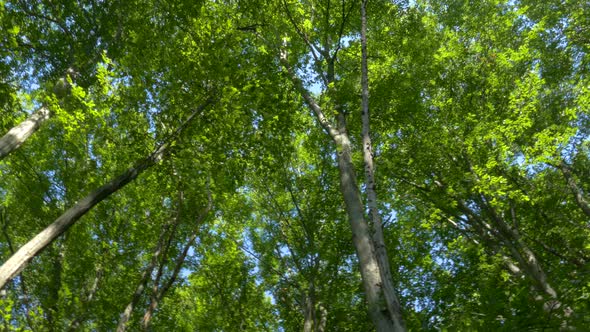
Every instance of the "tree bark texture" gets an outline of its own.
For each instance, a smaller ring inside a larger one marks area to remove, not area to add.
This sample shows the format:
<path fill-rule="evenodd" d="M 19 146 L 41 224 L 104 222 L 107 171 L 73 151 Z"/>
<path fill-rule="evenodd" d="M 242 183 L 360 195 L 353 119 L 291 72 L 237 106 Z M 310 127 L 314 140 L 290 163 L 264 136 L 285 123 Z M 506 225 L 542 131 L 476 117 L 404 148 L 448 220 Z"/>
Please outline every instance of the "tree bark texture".
<path fill-rule="evenodd" d="M 326 328 L 327 322 L 327 316 L 328 314 L 326 309 L 320 302 L 319 307 L 319 312 L 320 316 L 317 328 L 317 332 L 324 332 Z"/>
<path fill-rule="evenodd" d="M 530 248 L 521 238 L 518 229 L 511 227 L 488 202 L 488 199 L 482 195 L 481 202 L 484 209 L 488 211 L 494 226 L 496 227 L 499 239 L 509 250 L 514 258 L 529 277 L 534 283 L 539 292 L 545 294 L 553 299 L 557 298 L 557 293 L 548 281 L 547 276 L 534 252 Z"/>
<path fill-rule="evenodd" d="M 10 130 L 0 139 L 0 160 L 19 148 L 31 135 L 37 131 L 43 122 L 50 118 L 51 112 L 46 106 L 42 106 L 25 120 Z"/>
<path fill-rule="evenodd" d="M 305 87 L 300 79 L 290 66 L 286 58 L 282 56 L 280 60 L 284 70 L 315 116 L 324 130 L 331 138 L 336 146 L 340 181 L 340 186 L 353 236 L 353 241 L 358 257 L 362 280 L 370 317 L 378 332 L 406 331 L 400 317 L 391 315 L 384 292 L 384 286 L 389 290 L 393 289 L 393 284 L 390 273 L 382 273 L 369 226 L 364 214 L 364 206 L 356 177 L 352 160 L 352 149 L 350 139 L 347 130 L 345 115 L 339 109 L 336 118 L 336 126 L 327 118 L 322 109 L 314 98 Z M 328 75 L 326 79 L 328 85 L 334 81 L 333 69 L 335 58 L 331 57 L 326 59 L 328 67 Z M 383 275 L 391 279 L 384 282 Z M 391 304 L 395 301 L 391 297 Z M 379 250 L 385 250 L 384 246 Z"/>
<path fill-rule="evenodd" d="M 374 166 L 372 144 L 370 136 L 369 93 L 368 66 L 367 35 L 367 25 L 366 10 L 367 0 L 362 0 L 361 3 L 361 106 L 362 126 L 362 146 L 364 163 L 367 204 L 370 216 L 372 236 L 375 248 L 375 253 L 380 269 L 381 277 L 383 283 L 381 287 L 389 315 L 394 327 L 394 331 L 403 331 L 405 330 L 401 312 L 401 306 L 394 287 L 393 280 L 383 233 L 383 228 L 381 216 L 377 204 L 377 196 L 375 186 Z"/>
<path fill-rule="evenodd" d="M 312 297 L 309 293 L 304 296 L 303 308 L 304 314 L 304 322 L 303 331 L 306 332 L 314 332 L 315 318 L 315 305 Z"/>
<path fill-rule="evenodd" d="M 370 317 L 378 332 L 404 331 L 403 325 L 399 325 L 401 329 L 396 330 L 383 296 L 382 288 L 384 284 L 377 259 L 376 252 L 369 227 L 364 215 L 364 206 L 358 185 L 352 161 L 351 144 L 347 131 L 345 116 L 341 112 L 337 115 L 338 121 L 338 128 L 334 127 L 326 117 L 318 104 L 305 88 L 302 82 L 288 66 L 286 62 L 282 61 L 286 72 L 290 77 L 293 83 L 315 115 L 323 129 L 332 139 L 336 145 L 339 172 L 340 176 L 340 186 L 353 236 L 353 241 L 357 254 Z"/>
<path fill-rule="evenodd" d="M 353 241 L 359 261 L 361 274 L 370 316 L 378 332 L 403 331 L 403 327 L 397 330 L 387 307 L 382 288 L 384 283 L 377 258 L 374 244 L 370 234 L 369 226 L 364 215 L 364 206 L 358 186 L 352 161 L 351 144 L 346 129 L 344 115 L 339 114 L 339 129 L 340 133 L 336 138 L 338 154 L 338 164 L 340 176 L 340 186 L 353 235 Z"/>

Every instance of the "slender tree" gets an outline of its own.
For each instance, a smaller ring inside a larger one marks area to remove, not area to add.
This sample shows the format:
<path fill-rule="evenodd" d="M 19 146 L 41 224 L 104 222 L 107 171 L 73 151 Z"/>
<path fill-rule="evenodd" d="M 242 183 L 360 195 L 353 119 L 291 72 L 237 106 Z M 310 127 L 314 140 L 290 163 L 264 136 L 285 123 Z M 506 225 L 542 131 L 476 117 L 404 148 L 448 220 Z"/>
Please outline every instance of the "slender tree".
<path fill-rule="evenodd" d="M 8 281 L 23 270 L 30 261 L 57 238 L 65 232 L 78 220 L 92 208 L 99 203 L 135 179 L 145 170 L 161 161 L 170 145 L 172 141 L 168 141 L 161 145 L 146 158 L 138 162 L 135 166 L 131 167 L 117 177 L 94 191 L 65 212 L 55 221 L 18 250 L 0 268 L 0 289 L 4 287 Z M 201 113 L 213 100 L 211 97 L 208 101 L 198 107 L 185 121 L 182 125 L 177 128 L 172 138 L 178 136 L 194 117 Z"/>

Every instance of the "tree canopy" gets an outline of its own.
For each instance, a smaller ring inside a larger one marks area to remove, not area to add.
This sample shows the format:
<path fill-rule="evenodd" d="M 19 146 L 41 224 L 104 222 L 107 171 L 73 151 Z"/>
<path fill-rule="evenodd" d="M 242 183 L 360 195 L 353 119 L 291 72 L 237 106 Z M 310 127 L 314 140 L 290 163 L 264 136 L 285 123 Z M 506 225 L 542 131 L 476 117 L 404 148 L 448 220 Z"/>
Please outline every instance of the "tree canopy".
<path fill-rule="evenodd" d="M 584 331 L 590 324 L 590 6 L 585 0 L 410 0 L 271 0 L 124 1 L 0 0 L 0 324 L 5 331 L 302 331 Z"/>

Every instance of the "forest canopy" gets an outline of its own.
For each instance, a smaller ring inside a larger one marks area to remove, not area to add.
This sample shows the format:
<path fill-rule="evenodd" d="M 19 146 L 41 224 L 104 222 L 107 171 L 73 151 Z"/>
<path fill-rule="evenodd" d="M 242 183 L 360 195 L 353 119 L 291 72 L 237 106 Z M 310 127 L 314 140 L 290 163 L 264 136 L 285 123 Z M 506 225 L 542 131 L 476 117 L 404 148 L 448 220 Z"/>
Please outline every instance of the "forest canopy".
<path fill-rule="evenodd" d="M 590 6 L 586 0 L 359 0 L 113 0 L 0 0 L 0 323 L 3 331 L 398 331 L 584 331 L 590 326 Z"/>

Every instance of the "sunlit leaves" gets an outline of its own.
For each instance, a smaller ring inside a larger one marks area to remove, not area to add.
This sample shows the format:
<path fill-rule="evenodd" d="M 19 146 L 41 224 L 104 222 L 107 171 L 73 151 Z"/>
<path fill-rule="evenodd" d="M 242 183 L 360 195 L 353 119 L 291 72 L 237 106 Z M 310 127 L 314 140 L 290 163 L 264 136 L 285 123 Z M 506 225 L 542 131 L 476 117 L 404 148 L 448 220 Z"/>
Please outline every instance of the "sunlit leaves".
<path fill-rule="evenodd" d="M 327 310 L 327 330 L 357 331 L 369 328 L 358 272 L 338 190 L 334 149 L 279 66 L 279 56 L 283 53 L 330 118 L 344 109 L 354 148 L 358 147 L 360 98 L 357 2 L 351 1 L 132 1 L 79 3 L 71 1 L 0 2 L 0 127 L 5 131 L 45 102 L 54 116 L 22 149 L 0 164 L 1 253 L 10 256 L 9 239 L 18 248 L 75 201 L 165 141 L 203 100 L 214 95 L 214 105 L 197 116 L 173 144 L 163 163 L 92 211 L 59 242 L 33 261 L 23 275 L 25 290 L 17 279 L 0 299 L 0 311 L 7 328 L 45 328 L 49 320 L 60 331 L 82 316 L 82 329 L 111 330 L 151 256 L 157 239 L 180 205 L 184 218 L 171 242 L 170 258 L 163 265 L 169 276 L 172 262 L 193 230 L 199 233 L 180 278 L 163 301 L 154 319 L 154 330 L 302 330 L 302 299 L 313 294 L 317 316 Z M 544 311 L 530 280 L 508 268 L 519 265 L 497 226 L 504 220 L 536 254 L 564 304 L 573 308 L 572 324 L 583 326 L 590 286 L 584 267 L 590 258 L 587 219 L 576 196 L 588 200 L 590 87 L 588 79 L 588 7 L 584 1 L 521 1 L 416 1 L 403 4 L 381 1 L 369 1 L 370 106 L 380 208 L 387 217 L 384 230 L 403 301 L 409 328 L 417 330 L 517 330 L 555 327 L 562 322 Z M 210 189 L 216 211 L 200 225 L 194 225 L 195 216 L 205 203 Z M 148 294 L 143 295 L 131 326 L 138 329 L 140 312 L 147 306 Z M 558 168 L 561 162 L 572 168 L 572 182 Z M 55 96 L 53 87 L 60 81 L 70 87 Z M 96 276 L 99 286 L 91 300 L 86 300 Z M 323 79 L 333 64 L 333 82 Z M 360 153 L 353 160 L 360 165 Z"/>

